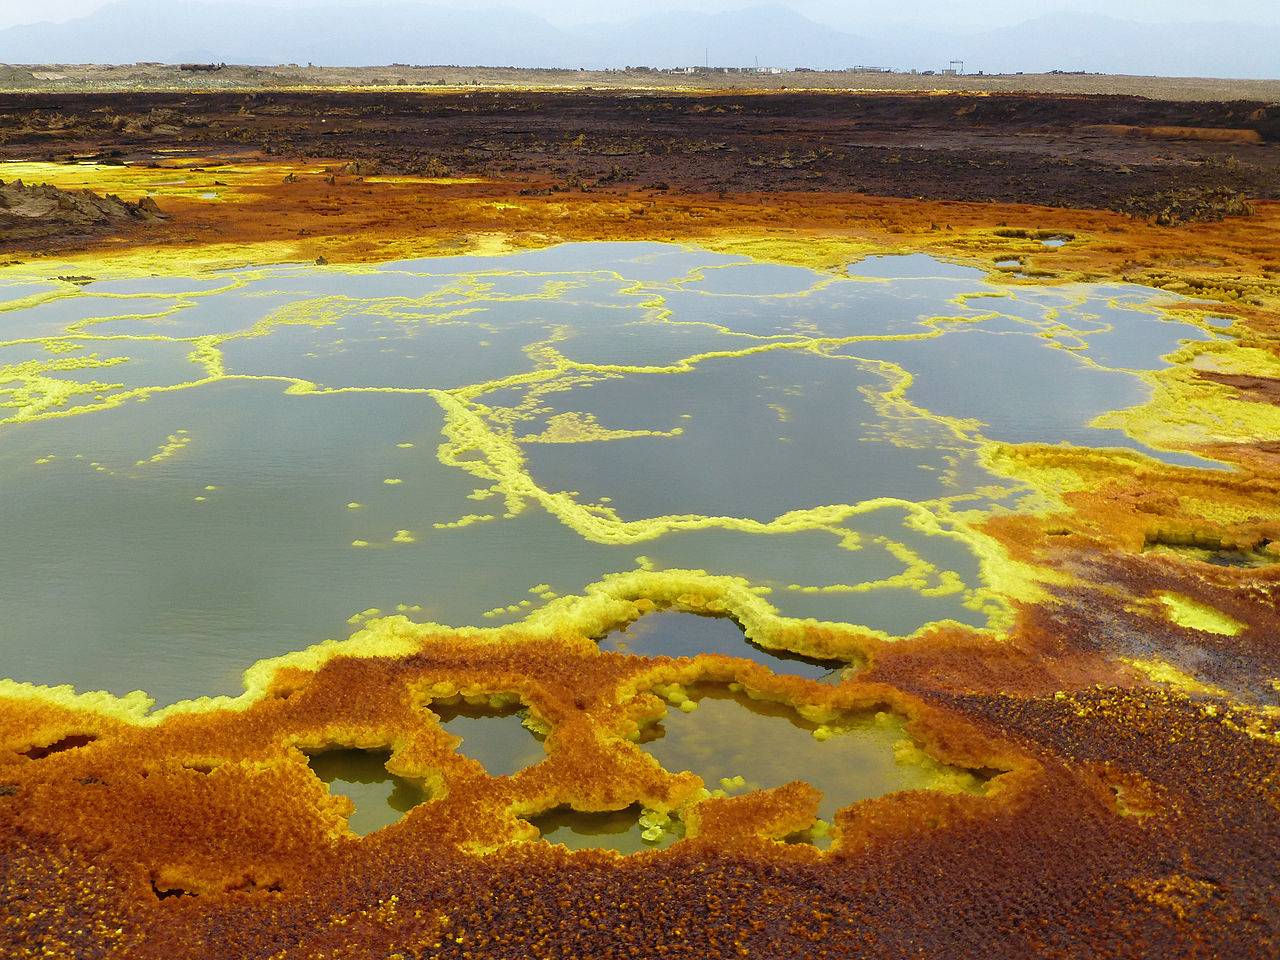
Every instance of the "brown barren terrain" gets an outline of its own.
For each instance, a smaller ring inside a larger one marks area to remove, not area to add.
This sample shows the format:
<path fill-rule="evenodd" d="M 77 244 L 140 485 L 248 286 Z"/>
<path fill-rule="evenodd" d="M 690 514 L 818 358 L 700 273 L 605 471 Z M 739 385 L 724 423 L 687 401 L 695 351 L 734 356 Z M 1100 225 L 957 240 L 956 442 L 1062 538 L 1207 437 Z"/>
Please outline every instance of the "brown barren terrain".
<path fill-rule="evenodd" d="M 1117 95 L 1169 100 L 1221 101 L 1244 100 L 1280 101 L 1280 81 L 1194 77 L 1159 77 L 1076 73 L 943 75 L 939 73 L 906 73 L 875 70 L 754 72 L 741 73 L 715 69 L 695 72 L 396 65 L 356 67 L 201 65 L 217 69 L 182 69 L 181 65 L 152 63 L 116 65 L 76 64 L 0 65 L 0 91 L 91 92 L 258 90 L 413 89 L 456 88 L 636 91 L 680 91 L 703 94 L 724 91 L 791 91 L 1033 93 L 1063 95 Z"/>

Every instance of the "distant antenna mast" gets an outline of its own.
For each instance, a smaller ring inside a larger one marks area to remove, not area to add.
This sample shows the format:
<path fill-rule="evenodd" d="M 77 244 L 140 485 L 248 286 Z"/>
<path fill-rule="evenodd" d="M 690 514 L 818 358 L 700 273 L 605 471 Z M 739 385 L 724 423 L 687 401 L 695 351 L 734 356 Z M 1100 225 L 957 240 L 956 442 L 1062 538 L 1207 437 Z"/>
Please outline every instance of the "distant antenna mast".
<path fill-rule="evenodd" d="M 704 66 L 709 68 L 709 47 L 704 48 Z"/>

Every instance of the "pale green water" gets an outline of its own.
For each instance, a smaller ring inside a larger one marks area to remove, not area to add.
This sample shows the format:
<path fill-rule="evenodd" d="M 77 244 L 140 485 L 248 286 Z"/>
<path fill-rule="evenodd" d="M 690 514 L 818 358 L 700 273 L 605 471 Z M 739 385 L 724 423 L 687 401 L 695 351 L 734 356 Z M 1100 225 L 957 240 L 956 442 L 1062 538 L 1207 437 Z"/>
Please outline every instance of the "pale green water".
<path fill-rule="evenodd" d="M 566 808 L 560 808 L 529 819 L 539 830 L 546 841 L 564 846 L 571 850 L 598 849 L 610 849 L 623 854 L 631 854 L 643 850 L 662 849 L 677 841 L 683 835 L 678 821 L 674 821 L 672 827 L 655 840 L 645 840 L 644 828 L 639 821 L 643 811 L 636 805 L 623 810 L 585 813 Z"/>
<path fill-rule="evenodd" d="M 628 626 L 605 637 L 599 645 L 602 650 L 645 656 L 692 657 L 712 653 L 745 659 L 765 665 L 776 673 L 802 677 L 828 684 L 839 683 L 848 664 L 837 661 L 822 661 L 782 651 L 768 650 L 750 642 L 736 623 L 731 619 L 670 612 L 659 612 L 646 615 Z"/>
<path fill-rule="evenodd" d="M 432 704 L 430 709 L 438 716 L 444 729 L 463 740 L 457 749 L 462 754 L 478 761 L 491 777 L 510 776 L 545 759 L 545 751 L 542 746 L 543 737 L 534 733 L 523 724 L 521 711 L 516 708 L 498 711 L 461 704 L 451 705 Z"/>
<path fill-rule="evenodd" d="M 670 772 L 688 771 L 700 776 L 709 790 L 723 789 L 730 795 L 777 787 L 793 781 L 806 781 L 822 792 L 818 818 L 830 822 L 836 811 L 857 801 L 903 790 L 927 789 L 980 790 L 982 781 L 955 769 L 915 762 L 916 753 L 899 760 L 894 748 L 909 741 L 901 719 L 886 713 L 852 716 L 830 726 L 830 739 L 814 738 L 818 725 L 803 719 L 789 706 L 753 699 L 720 686 L 706 686 L 689 691 L 697 707 L 689 713 L 672 707 L 660 722 L 642 733 L 643 747 Z"/>
<path fill-rule="evenodd" d="M 1140 308 L 1156 292 L 1130 287 L 998 287 L 975 270 L 922 257 L 872 258 L 841 278 L 665 244 L 573 244 L 498 258 L 454 257 L 353 270 L 289 265 L 185 276 L 60 285 L 29 266 L 0 280 L 0 543 L 0 675 L 120 693 L 143 687 L 164 703 L 196 695 L 239 692 L 241 671 L 254 661 L 352 632 L 351 615 L 372 608 L 455 625 L 503 625 L 536 607 L 535 585 L 564 594 L 645 563 L 746 577 L 785 615 L 854 623 L 900 636 L 943 618 L 984 626 L 982 566 L 961 540 L 924 534 L 910 524 L 911 504 L 974 494 L 964 507 L 1014 503 L 1025 490 L 987 474 L 977 459 L 983 439 L 1124 446 L 1173 462 L 1204 462 L 1146 449 L 1125 434 L 1086 426 L 1100 412 L 1144 401 L 1150 390 L 1136 372 L 1157 367 L 1182 341 L 1211 335 Z M 537 486 L 615 512 L 615 537 L 588 538 L 531 499 L 512 517 L 488 483 L 437 457 L 446 426 L 441 394 L 450 390 L 492 435 L 512 444 Z M 739 523 L 880 497 L 886 502 L 829 526 L 806 521 L 788 533 L 758 533 Z M 904 549 L 932 564 L 929 586 L 950 570 L 959 586 L 928 596 L 893 582 L 862 593 L 847 589 L 902 574 Z M 669 516 L 694 517 L 695 525 L 628 542 L 626 533 Z M 883 402 L 897 375 L 888 360 L 915 376 L 905 405 Z M 61 298 L 22 309 L 1 309 L 23 297 L 56 290 Z M 983 422 L 957 433 L 923 411 Z M 760 654 L 780 672 L 800 669 Z M 471 514 L 492 518 L 454 527 Z"/>
<path fill-rule="evenodd" d="M 310 765 L 317 776 L 328 785 L 331 793 L 350 798 L 355 808 L 348 820 L 349 828 L 358 835 L 366 835 L 398 821 L 409 810 L 428 798 L 417 785 L 389 773 L 384 766 L 390 757 L 389 751 L 371 751 L 351 749 L 328 751 L 314 755 L 310 760 Z"/>

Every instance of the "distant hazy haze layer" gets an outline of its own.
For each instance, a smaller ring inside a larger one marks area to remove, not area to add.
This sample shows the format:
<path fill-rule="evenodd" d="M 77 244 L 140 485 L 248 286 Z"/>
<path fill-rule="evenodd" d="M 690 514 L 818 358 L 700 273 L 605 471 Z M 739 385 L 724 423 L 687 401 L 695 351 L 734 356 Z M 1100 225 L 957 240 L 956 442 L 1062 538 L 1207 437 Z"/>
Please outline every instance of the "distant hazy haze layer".
<path fill-rule="evenodd" d="M 605 68 L 639 65 L 667 67 L 710 63 L 714 65 L 841 68 L 859 65 L 938 70 L 953 59 L 963 59 L 970 72 L 1075 70 L 1154 75 L 1268 78 L 1280 75 L 1280 27 L 1257 24 L 1149 24 L 1078 14 L 1051 15 L 978 33 L 951 33 L 901 29 L 854 36 L 815 22 L 783 6 L 755 6 L 727 14 L 663 13 L 623 23 L 587 24 L 569 29 L 511 7 L 468 11 L 403 2 L 354 7 L 325 3 L 290 10 L 235 2 L 176 4 L 165 0 L 121 0 L 85 17 L 60 24 L 46 23 L 0 29 L 0 61 L 11 63 L 128 63 L 138 61 L 220 61 L 249 64 L 310 63 L 335 67 L 396 63 Z"/>

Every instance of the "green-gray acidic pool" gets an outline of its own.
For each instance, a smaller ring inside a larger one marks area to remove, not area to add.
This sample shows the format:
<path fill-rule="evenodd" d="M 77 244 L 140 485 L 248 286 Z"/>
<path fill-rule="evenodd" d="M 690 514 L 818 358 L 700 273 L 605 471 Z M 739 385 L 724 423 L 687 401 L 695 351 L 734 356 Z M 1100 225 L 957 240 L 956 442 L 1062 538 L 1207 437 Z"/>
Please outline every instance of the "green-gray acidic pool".
<path fill-rule="evenodd" d="M 1144 376 L 1184 342 L 1226 336 L 1170 319 L 1148 305 L 1160 292 L 1124 286 L 999 286 L 976 270 L 919 256 L 871 258 L 839 277 L 671 244 L 572 244 L 502 257 L 456 257 L 359 267 L 267 266 L 209 274 L 59 284 L 30 267 L 0 277 L 0 397 L 0 538 L 0 675 L 120 694 L 142 687 L 163 703 L 203 694 L 235 694 L 250 663 L 350 633 L 375 611 L 454 625 L 495 626 L 521 619 L 553 595 L 576 594 L 606 575 L 644 567 L 694 569 L 746 578 L 784 615 L 858 624 L 896 636 L 945 619 L 983 627 L 1001 608 L 949 510 L 1014 505 L 1027 489 L 985 470 L 978 454 L 986 441 L 1119 445 L 1153 458 L 1204 466 L 1204 461 L 1147 448 L 1126 433 L 1089 426 L 1098 414 L 1144 402 L 1152 388 Z M 800 669 L 740 645 L 740 652 L 786 673 Z M 474 430 L 450 450 L 439 448 L 462 419 Z M 512 475 L 538 495 L 509 496 Z M 821 520 L 830 505 L 857 507 Z"/>

